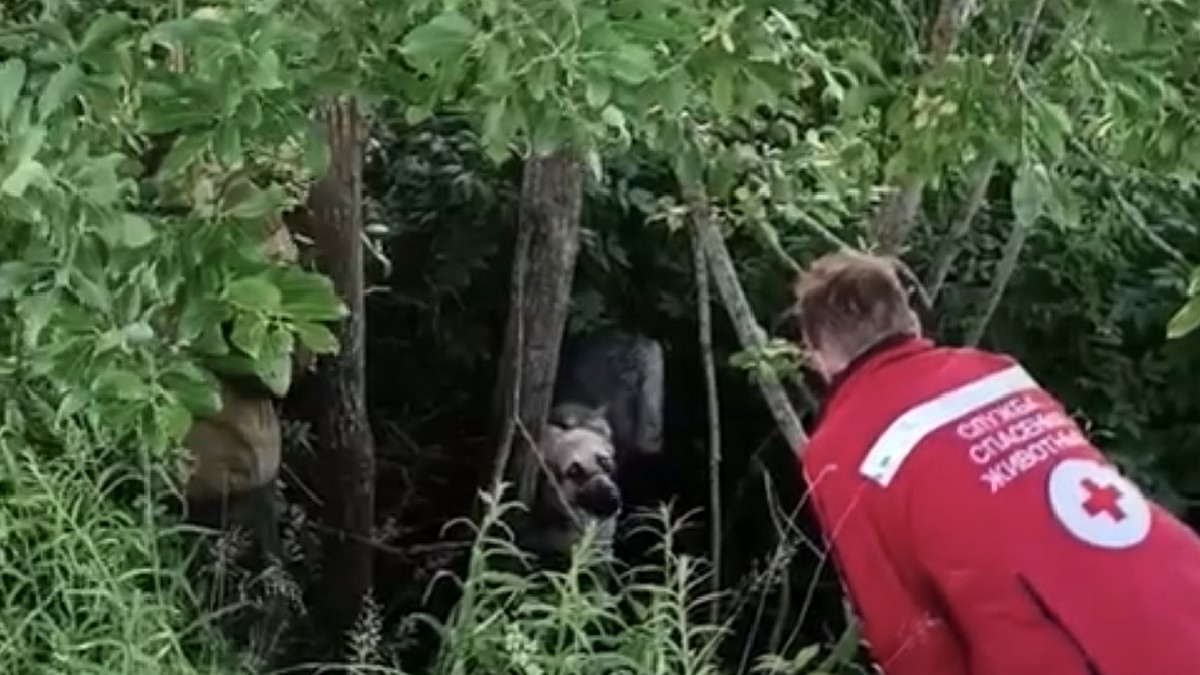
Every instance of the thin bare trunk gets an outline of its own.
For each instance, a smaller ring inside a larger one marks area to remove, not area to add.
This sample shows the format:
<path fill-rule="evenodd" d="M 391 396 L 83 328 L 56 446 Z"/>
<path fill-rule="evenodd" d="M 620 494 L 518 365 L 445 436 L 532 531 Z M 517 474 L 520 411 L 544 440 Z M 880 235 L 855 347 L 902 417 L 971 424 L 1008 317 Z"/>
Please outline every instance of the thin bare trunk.
<path fill-rule="evenodd" d="M 712 560 L 712 577 L 710 583 L 713 597 L 710 609 L 710 625 L 719 625 L 721 612 L 719 597 L 721 587 L 722 552 L 721 449 L 721 440 L 719 410 L 719 400 L 712 341 L 711 293 L 709 285 L 709 275 L 705 252 L 700 237 L 693 231 L 693 261 L 695 281 L 697 290 L 698 340 L 705 380 L 708 423 L 710 512 L 710 544 Z"/>
<path fill-rule="evenodd" d="M 743 349 L 759 350 L 765 345 L 765 334 L 754 315 L 742 288 L 722 235 L 712 217 L 711 209 L 703 193 L 693 190 L 686 196 L 695 232 L 703 248 L 719 296 L 728 314 Z M 780 430 L 790 447 L 800 454 L 807 439 L 798 416 L 793 408 L 785 390 L 777 376 L 772 373 L 764 373 L 758 380 L 758 386 Z"/>
<path fill-rule="evenodd" d="M 364 336 L 363 257 L 360 235 L 362 228 L 362 165 L 363 121 L 355 100 L 349 98 L 329 102 L 318 113 L 328 138 L 331 162 L 328 173 L 314 185 L 309 198 L 309 231 L 315 240 L 319 264 L 350 311 L 337 332 L 341 347 L 338 354 L 320 359 L 314 379 L 321 403 L 315 424 L 327 477 L 324 487 L 325 519 L 331 533 L 325 539 L 324 605 L 337 634 L 343 637 L 359 618 L 373 586 L 373 552 L 371 544 L 374 521 L 375 454 L 366 405 Z"/>

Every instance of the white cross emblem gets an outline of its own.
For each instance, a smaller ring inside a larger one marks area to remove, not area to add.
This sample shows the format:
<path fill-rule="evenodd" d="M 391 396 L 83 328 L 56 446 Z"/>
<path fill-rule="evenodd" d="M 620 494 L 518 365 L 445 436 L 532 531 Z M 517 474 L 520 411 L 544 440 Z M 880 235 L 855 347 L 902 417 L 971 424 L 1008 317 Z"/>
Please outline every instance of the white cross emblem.
<path fill-rule="evenodd" d="M 1050 473 L 1048 481 L 1048 497 L 1051 510 L 1058 521 L 1075 537 L 1093 546 L 1109 549 L 1125 549 L 1145 541 L 1151 526 L 1151 508 L 1136 486 L 1112 468 L 1096 461 L 1072 458 L 1058 463 Z"/>

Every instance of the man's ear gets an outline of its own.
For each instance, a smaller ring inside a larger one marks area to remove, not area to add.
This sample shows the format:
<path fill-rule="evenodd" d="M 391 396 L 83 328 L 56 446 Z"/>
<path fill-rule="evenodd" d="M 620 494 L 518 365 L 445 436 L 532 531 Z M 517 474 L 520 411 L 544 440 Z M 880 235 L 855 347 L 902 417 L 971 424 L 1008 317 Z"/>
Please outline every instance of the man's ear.
<path fill-rule="evenodd" d="M 911 317 L 914 328 L 914 334 L 918 337 L 923 337 L 924 332 L 920 314 L 914 309 L 909 309 L 909 313 Z"/>
<path fill-rule="evenodd" d="M 811 348 L 807 354 L 811 368 L 820 378 L 827 385 L 830 380 L 829 365 L 820 351 Z"/>

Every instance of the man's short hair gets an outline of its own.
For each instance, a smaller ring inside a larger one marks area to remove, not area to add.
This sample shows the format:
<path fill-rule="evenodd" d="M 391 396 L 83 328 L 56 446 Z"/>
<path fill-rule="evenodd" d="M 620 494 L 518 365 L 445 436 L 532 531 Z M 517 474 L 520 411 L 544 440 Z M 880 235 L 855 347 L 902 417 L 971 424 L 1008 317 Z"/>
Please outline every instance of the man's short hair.
<path fill-rule="evenodd" d="M 842 251 L 819 257 L 800 276 L 794 288 L 796 303 L 794 309 L 799 318 L 801 333 L 812 348 L 834 349 L 850 360 L 883 339 L 899 333 L 917 333 L 920 327 L 908 302 L 908 297 L 899 276 L 897 263 L 893 258 L 846 251 Z"/>

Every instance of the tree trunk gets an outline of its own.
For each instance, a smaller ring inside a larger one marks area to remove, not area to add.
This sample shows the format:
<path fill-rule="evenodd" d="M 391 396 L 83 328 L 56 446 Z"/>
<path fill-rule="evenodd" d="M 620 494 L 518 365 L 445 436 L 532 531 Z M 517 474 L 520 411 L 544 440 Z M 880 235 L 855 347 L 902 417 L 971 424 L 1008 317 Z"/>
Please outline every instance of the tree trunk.
<path fill-rule="evenodd" d="M 362 231 L 362 166 L 363 120 L 353 99 L 344 99 L 325 104 L 318 113 L 328 139 L 330 159 L 329 172 L 314 185 L 309 197 L 309 231 L 316 244 L 318 267 L 328 276 L 350 312 L 337 331 L 341 351 L 319 361 L 313 384 L 320 404 L 314 421 L 326 480 L 321 487 L 328 533 L 324 545 L 324 586 L 321 597 L 324 612 L 341 640 L 356 623 L 373 586 L 372 533 L 374 522 L 375 457 L 373 440 L 366 408 Z"/>
<path fill-rule="evenodd" d="M 497 415 L 495 420 L 498 455 L 493 476 L 493 487 L 508 470 L 514 469 L 520 501 L 530 503 L 539 465 L 530 452 L 542 436 L 551 404 L 579 246 L 583 180 L 582 166 L 570 152 L 560 151 L 527 159 L 523 173 L 516 241 L 512 257 L 513 275 L 508 323 L 495 396 Z M 515 452 L 515 463 L 508 462 Z"/>

